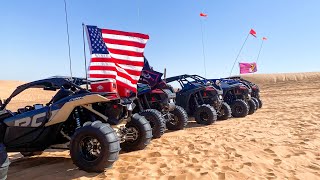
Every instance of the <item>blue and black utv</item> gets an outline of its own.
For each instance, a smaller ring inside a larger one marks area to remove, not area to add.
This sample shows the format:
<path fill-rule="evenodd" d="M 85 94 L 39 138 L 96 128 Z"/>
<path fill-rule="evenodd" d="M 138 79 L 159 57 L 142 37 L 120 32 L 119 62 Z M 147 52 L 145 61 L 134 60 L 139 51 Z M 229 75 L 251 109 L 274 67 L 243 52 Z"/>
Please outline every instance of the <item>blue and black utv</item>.
<path fill-rule="evenodd" d="M 22 155 L 27 156 L 39 155 L 46 149 L 50 148 L 57 149 L 70 149 L 71 158 L 78 167 L 89 172 L 103 172 L 105 168 L 110 167 L 118 158 L 120 147 L 129 150 L 136 150 L 143 149 L 150 142 L 152 135 L 150 124 L 141 116 L 136 114 L 126 119 L 120 117 L 118 123 L 97 110 L 99 106 L 104 107 L 111 107 L 114 114 L 122 111 L 115 111 L 119 108 L 122 109 L 119 97 L 105 93 L 93 93 L 73 83 L 74 79 L 60 78 L 54 77 L 28 83 L 17 87 L 10 97 L 0 104 L 0 147 L 2 143 L 8 152 L 21 152 Z M 28 105 L 15 111 L 11 111 L 6 108 L 12 99 L 19 94 L 29 88 L 36 88 L 46 91 L 58 91 L 47 104 L 40 104 Z M 6 160 L 0 159 L 0 162 L 6 162 Z"/>
<path fill-rule="evenodd" d="M 255 104 L 251 98 L 251 90 L 241 83 L 224 79 L 209 79 L 215 87 L 220 86 L 223 90 L 223 97 L 224 101 L 230 105 L 233 117 L 244 117 L 255 112 L 256 108 Z"/>
<path fill-rule="evenodd" d="M 251 89 L 251 96 L 255 103 L 258 108 L 262 108 L 263 103 L 262 102 L 261 98 L 260 97 L 260 89 L 258 85 L 252 82 L 240 77 L 241 76 L 235 76 L 231 77 L 225 79 L 230 79 L 243 83 L 247 88 Z"/>
<path fill-rule="evenodd" d="M 247 98 L 245 98 L 243 99 L 247 102 L 249 109 L 248 114 L 250 115 L 252 114 L 257 110 L 259 106 L 256 102 L 257 102 L 255 98 L 252 98 L 251 93 L 252 95 L 252 88 L 248 85 L 247 84 L 242 82 L 243 81 L 236 80 L 234 79 L 224 78 L 222 79 L 221 80 L 221 81 L 227 83 L 228 85 L 237 86 L 241 86 L 239 87 L 243 86 L 247 88 L 248 90 L 248 94 Z"/>
<path fill-rule="evenodd" d="M 212 90 L 210 91 L 207 90 L 202 93 L 205 104 L 209 104 L 214 107 L 214 108 L 217 112 L 218 120 L 225 120 L 231 117 L 231 109 L 229 105 L 225 102 L 224 103 L 223 94 L 223 90 L 221 86 L 216 84 L 211 84 L 213 83 L 209 80 L 201 76 L 197 75 L 192 75 L 191 77 L 197 81 L 205 83 L 205 85 L 210 88 L 206 88 Z"/>
<path fill-rule="evenodd" d="M 176 76 L 164 79 L 171 87 L 171 91 L 176 93 L 176 104 L 182 107 L 187 111 L 188 115 L 193 116 L 198 124 L 202 124 L 209 125 L 213 123 L 217 120 L 217 112 L 210 104 L 206 104 L 206 96 L 213 97 L 208 94 L 218 94 L 213 88 L 208 86 L 203 82 L 196 79 L 191 75 L 185 75 Z"/>

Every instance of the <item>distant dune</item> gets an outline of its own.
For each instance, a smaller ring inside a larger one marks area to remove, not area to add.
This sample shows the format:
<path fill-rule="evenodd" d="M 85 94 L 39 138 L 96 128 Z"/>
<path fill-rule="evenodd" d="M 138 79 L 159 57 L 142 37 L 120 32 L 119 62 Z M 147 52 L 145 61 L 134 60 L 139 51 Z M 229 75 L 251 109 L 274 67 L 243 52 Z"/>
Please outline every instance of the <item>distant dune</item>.
<path fill-rule="evenodd" d="M 286 82 L 305 81 L 311 81 L 309 82 L 320 80 L 320 72 L 309 72 L 307 73 L 288 73 L 268 74 L 254 74 L 242 75 L 242 77 L 249 80 L 262 85 L 266 84 L 270 84 L 282 82 Z"/>
<path fill-rule="evenodd" d="M 100 174 L 92 173 L 90 174 L 80 170 L 73 164 L 68 151 L 57 151 L 49 150 L 40 156 L 29 158 L 24 158 L 18 153 L 9 153 L 12 163 L 9 169 L 8 180 L 33 179 L 135 179 L 201 179 L 205 180 L 212 179 L 217 179 L 221 180 L 228 179 L 242 180 L 247 179 L 288 179 L 292 180 L 299 179 L 320 179 L 320 85 L 320 73 L 293 73 L 289 74 L 257 74 L 242 76 L 257 83 L 261 88 L 261 96 L 264 106 L 252 115 L 242 118 L 234 118 L 225 121 L 221 121 L 209 126 L 200 126 L 191 120 L 185 130 L 167 133 L 159 139 L 154 140 L 145 150 L 128 153 L 122 153 L 113 167 Z M 44 101 L 45 97 L 50 99 L 51 95 L 36 93 L 34 91 L 18 99 L 17 103 L 11 108 L 17 107 L 23 103 L 32 104 L 34 100 Z M 20 82 L 6 81 L 0 81 L 0 98 L 6 98 Z"/>

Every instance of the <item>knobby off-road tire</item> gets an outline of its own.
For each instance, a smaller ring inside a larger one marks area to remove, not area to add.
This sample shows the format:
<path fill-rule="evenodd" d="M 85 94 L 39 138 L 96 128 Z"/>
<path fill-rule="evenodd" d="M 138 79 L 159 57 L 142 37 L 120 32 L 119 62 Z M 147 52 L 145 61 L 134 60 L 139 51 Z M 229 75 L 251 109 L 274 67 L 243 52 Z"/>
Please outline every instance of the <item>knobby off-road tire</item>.
<path fill-rule="evenodd" d="M 7 174 L 10 163 L 5 147 L 1 142 L 0 144 L 0 180 L 4 180 L 7 179 Z"/>
<path fill-rule="evenodd" d="M 214 123 L 217 119 L 217 113 L 213 107 L 209 105 L 205 104 L 197 108 L 194 114 L 195 119 L 198 124 L 209 125 Z"/>
<path fill-rule="evenodd" d="M 218 120 L 226 120 L 231 117 L 231 107 L 225 102 L 223 102 L 221 106 L 221 108 L 219 112 L 218 113 Z"/>
<path fill-rule="evenodd" d="M 159 138 L 164 134 L 166 127 L 166 121 L 162 115 L 158 110 L 154 109 L 147 109 L 139 113 L 140 115 L 145 117 L 146 120 L 148 120 L 151 126 L 152 130 L 153 138 Z"/>
<path fill-rule="evenodd" d="M 171 112 L 173 120 L 171 120 L 167 121 L 166 125 L 167 129 L 172 130 L 180 130 L 184 129 L 187 125 L 188 121 L 188 117 L 187 113 L 182 107 L 178 106 L 176 106 L 174 110 Z"/>
<path fill-rule="evenodd" d="M 248 115 L 249 109 L 248 105 L 244 100 L 238 99 L 234 101 L 231 106 L 232 114 L 233 117 L 244 117 Z"/>
<path fill-rule="evenodd" d="M 253 99 L 251 99 L 248 101 L 249 109 L 248 115 L 252 115 L 257 109 L 256 105 Z"/>
<path fill-rule="evenodd" d="M 257 99 L 259 103 L 259 108 L 262 108 L 263 103 L 261 99 L 259 98 Z"/>
<path fill-rule="evenodd" d="M 130 123 L 129 121 L 126 125 L 126 128 L 130 130 L 134 129 L 137 133 L 137 135 L 138 135 L 136 139 L 131 141 L 126 141 L 120 144 L 122 150 L 129 152 L 132 151 L 141 150 L 145 148 L 150 142 L 152 138 L 152 129 L 150 123 L 144 118 L 146 117 L 140 116 L 140 115 L 136 113 L 131 118 Z"/>
<path fill-rule="evenodd" d="M 42 151 L 39 151 L 35 152 L 19 152 L 25 157 L 29 157 L 33 156 L 40 155 L 44 152 Z"/>
<path fill-rule="evenodd" d="M 118 158 L 120 149 L 120 144 L 119 139 L 115 131 L 111 128 L 109 124 L 103 123 L 100 121 L 96 121 L 92 122 L 88 122 L 84 123 L 83 127 L 77 129 L 71 139 L 70 146 L 70 154 L 73 161 L 75 165 L 79 167 L 79 168 L 88 172 L 103 172 L 107 168 L 111 168 L 113 164 Z"/>
<path fill-rule="evenodd" d="M 256 108 L 257 111 L 260 105 L 258 99 L 254 97 L 252 97 L 252 100 L 255 102 Z"/>

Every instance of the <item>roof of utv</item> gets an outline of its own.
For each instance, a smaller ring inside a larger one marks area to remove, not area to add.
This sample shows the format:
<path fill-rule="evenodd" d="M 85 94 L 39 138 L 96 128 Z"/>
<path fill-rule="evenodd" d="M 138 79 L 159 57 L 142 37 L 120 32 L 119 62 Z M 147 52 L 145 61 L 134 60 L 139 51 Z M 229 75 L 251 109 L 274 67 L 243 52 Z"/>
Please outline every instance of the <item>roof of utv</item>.
<path fill-rule="evenodd" d="M 187 78 L 191 78 L 195 80 L 196 81 L 202 82 L 201 81 L 199 77 L 201 76 L 195 75 L 191 75 L 185 74 L 183 75 L 175 76 L 168 78 L 165 79 L 166 82 L 169 82 L 181 80 Z"/>

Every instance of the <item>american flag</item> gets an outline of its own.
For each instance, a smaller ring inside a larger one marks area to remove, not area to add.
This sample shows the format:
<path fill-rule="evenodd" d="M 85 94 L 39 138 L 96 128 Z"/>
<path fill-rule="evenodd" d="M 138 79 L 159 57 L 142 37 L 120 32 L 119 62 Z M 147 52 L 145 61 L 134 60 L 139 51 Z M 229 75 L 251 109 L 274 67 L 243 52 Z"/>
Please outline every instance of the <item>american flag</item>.
<path fill-rule="evenodd" d="M 137 91 L 137 84 L 141 74 L 144 64 L 144 54 L 143 56 L 144 49 L 149 38 L 149 36 L 144 34 L 139 33 L 127 32 L 115 30 L 105 29 L 101 29 L 96 26 L 90 26 L 88 25 L 86 26 L 90 50 L 91 50 L 91 60 L 89 68 L 89 78 L 110 78 L 115 79 L 117 84 L 118 88 L 126 88 L 135 92 Z"/>

